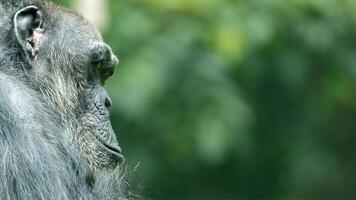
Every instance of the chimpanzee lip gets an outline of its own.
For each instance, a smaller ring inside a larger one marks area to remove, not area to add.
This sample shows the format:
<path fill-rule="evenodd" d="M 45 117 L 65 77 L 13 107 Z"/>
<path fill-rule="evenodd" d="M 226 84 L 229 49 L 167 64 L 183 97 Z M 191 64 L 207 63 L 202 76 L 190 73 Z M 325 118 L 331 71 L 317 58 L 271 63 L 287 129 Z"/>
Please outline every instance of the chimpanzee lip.
<path fill-rule="evenodd" d="M 122 150 L 120 146 L 118 144 L 110 145 L 106 142 L 105 142 L 100 138 L 96 136 L 96 138 L 98 141 L 107 152 L 113 156 L 116 161 L 120 164 L 124 162 L 125 159 L 123 155 L 122 154 Z"/>
<path fill-rule="evenodd" d="M 119 154 L 123 153 L 122 152 L 122 150 L 120 146 L 118 146 L 114 147 L 107 144 L 103 143 L 104 146 L 110 150 L 115 152 Z"/>
<path fill-rule="evenodd" d="M 118 146 L 112 146 L 105 143 L 101 142 L 105 148 L 109 151 L 109 153 L 117 159 L 120 164 L 124 162 L 125 159 L 123 155 L 122 156 L 122 151 L 121 147 L 117 145 Z"/>
<path fill-rule="evenodd" d="M 94 134 L 94 137 L 103 145 L 102 148 L 104 148 L 119 164 L 123 163 L 125 159 L 123 155 L 122 156 L 122 151 L 121 147 L 116 143 L 118 142 L 114 142 L 114 144 L 112 144 L 109 142 L 108 142 L 102 138 L 99 134 Z M 103 113 L 104 114 L 100 117 L 104 117 L 104 120 L 102 120 L 110 123 L 109 119 L 107 115 L 107 110 L 105 111 L 103 111 L 103 109 L 95 103 L 94 102 L 94 107 L 99 113 Z M 111 138 L 113 138 L 115 137 L 115 133 L 112 131 L 109 131 L 104 133 L 105 134 L 110 134 Z M 109 143 L 111 144 L 107 144 Z"/>

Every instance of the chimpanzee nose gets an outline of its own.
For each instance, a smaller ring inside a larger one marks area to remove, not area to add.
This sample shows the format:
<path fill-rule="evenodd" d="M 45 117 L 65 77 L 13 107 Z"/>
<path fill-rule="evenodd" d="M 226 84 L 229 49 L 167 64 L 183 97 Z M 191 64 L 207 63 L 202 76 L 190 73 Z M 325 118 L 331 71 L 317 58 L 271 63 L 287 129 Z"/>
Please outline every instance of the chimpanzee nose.
<path fill-rule="evenodd" d="M 99 97 L 102 104 L 104 106 L 107 108 L 111 107 L 112 103 L 111 99 L 106 90 L 102 87 L 99 90 Z"/>
<path fill-rule="evenodd" d="M 112 104 L 112 102 L 109 96 L 108 95 L 105 99 L 104 104 L 106 108 L 110 108 Z"/>

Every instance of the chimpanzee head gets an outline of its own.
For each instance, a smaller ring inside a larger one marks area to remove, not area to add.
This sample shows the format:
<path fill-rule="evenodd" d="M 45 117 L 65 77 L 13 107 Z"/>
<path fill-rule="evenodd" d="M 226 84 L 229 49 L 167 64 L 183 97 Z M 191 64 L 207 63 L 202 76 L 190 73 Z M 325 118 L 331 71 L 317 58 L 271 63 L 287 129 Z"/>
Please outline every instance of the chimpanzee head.
<path fill-rule="evenodd" d="M 52 4 L 43 2 L 39 4 L 34 3 L 28 4 L 20 2 L 13 14 L 12 39 L 18 50 L 18 58 L 21 62 L 17 70 L 22 72 L 21 76 L 30 84 L 32 89 L 38 93 L 38 95 L 58 117 L 58 121 L 65 130 L 65 137 L 70 140 L 88 162 L 93 170 L 100 170 L 111 169 L 124 160 L 109 119 L 109 111 L 112 101 L 103 86 L 105 82 L 114 72 L 115 67 L 118 63 L 118 59 L 112 52 L 111 48 L 103 42 L 99 33 L 91 24 L 78 14 Z"/>

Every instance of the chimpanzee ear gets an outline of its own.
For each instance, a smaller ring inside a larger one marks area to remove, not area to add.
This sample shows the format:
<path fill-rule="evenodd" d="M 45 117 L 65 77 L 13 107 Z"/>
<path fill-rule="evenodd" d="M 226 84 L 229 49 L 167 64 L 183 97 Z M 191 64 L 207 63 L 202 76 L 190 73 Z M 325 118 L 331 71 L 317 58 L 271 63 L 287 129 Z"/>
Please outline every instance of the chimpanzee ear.
<path fill-rule="evenodd" d="M 20 10 L 15 14 L 14 19 L 14 29 L 17 40 L 23 49 L 25 53 L 30 59 L 35 60 L 37 56 L 39 50 L 39 46 L 41 41 L 43 37 L 43 13 L 38 7 L 34 6 L 29 6 Z"/>

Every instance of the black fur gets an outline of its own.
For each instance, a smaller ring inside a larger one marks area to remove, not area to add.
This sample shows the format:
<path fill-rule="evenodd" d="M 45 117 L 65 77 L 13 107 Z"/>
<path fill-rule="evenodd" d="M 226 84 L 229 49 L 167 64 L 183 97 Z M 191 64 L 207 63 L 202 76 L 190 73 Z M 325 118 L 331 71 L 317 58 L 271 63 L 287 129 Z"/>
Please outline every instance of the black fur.
<path fill-rule="evenodd" d="M 93 27 L 79 15 L 48 2 L 37 0 L 0 0 L 0 142 L 0 199 L 16 199 L 20 200 L 39 199 L 73 200 L 78 199 L 129 199 L 126 180 L 117 164 L 120 159 L 115 152 L 110 152 L 106 145 L 119 148 L 108 120 L 108 114 L 102 103 L 102 98 L 105 94 L 102 84 L 113 71 L 113 66 L 117 64 L 116 58 L 111 52 L 110 48 L 102 42 L 100 36 Z M 24 47 L 14 32 L 17 26 L 14 22 L 14 17 L 18 11 L 28 6 L 33 6 L 43 12 L 44 28 L 43 37 L 37 38 L 33 37 L 39 48 L 32 57 L 26 54 Z"/>

